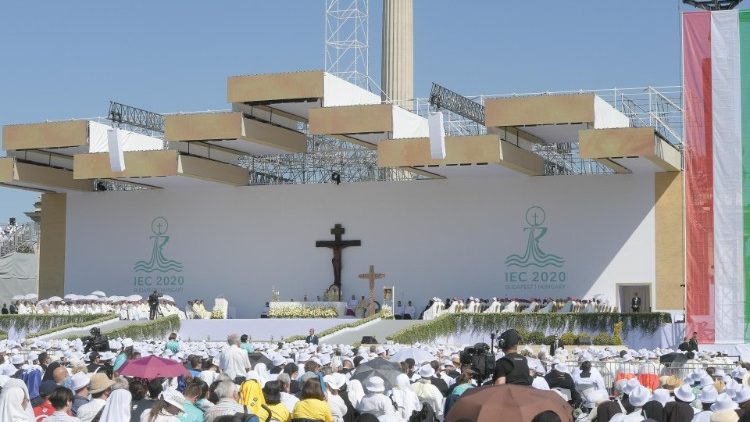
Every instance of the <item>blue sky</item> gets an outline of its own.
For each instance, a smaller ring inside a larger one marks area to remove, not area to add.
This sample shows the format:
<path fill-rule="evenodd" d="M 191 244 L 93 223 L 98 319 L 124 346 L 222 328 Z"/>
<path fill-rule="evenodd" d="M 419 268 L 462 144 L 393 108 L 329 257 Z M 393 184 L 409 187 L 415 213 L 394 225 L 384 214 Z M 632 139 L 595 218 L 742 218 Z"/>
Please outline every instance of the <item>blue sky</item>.
<path fill-rule="evenodd" d="M 110 99 L 160 112 L 194 111 L 229 108 L 225 101 L 226 77 L 231 75 L 316 69 L 324 68 L 324 0 L 167 1 L 135 0 L 126 2 L 5 0 L 0 7 L 0 125 L 105 115 Z M 685 9 L 678 0 L 473 1 L 441 0 L 414 0 L 415 95 L 425 97 L 433 80 L 467 95 L 624 87 L 676 85 L 680 83 L 679 9 Z M 13 215 L 22 220 L 39 194 L 0 188 L 0 223 Z M 370 0 L 370 74 L 379 82 L 381 0 Z"/>

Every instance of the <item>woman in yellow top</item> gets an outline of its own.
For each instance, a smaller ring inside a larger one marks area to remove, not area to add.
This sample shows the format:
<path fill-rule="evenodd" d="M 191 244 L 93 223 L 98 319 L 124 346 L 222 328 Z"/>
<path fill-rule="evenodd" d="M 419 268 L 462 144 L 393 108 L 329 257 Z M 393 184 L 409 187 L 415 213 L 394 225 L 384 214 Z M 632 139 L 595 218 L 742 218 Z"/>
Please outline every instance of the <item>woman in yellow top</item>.
<path fill-rule="evenodd" d="M 301 396 L 301 400 L 295 404 L 292 414 L 292 420 L 297 419 L 305 419 L 326 422 L 334 422 L 333 417 L 329 407 L 325 400 L 319 380 L 313 378 L 307 380 L 302 387 Z"/>
<path fill-rule="evenodd" d="M 283 404 L 281 404 L 281 385 L 279 381 L 268 381 L 262 389 L 265 400 L 265 406 L 262 406 L 257 415 L 260 421 L 264 421 L 269 420 L 269 415 L 271 421 L 278 422 L 290 422 L 291 418 L 291 414 Z"/>

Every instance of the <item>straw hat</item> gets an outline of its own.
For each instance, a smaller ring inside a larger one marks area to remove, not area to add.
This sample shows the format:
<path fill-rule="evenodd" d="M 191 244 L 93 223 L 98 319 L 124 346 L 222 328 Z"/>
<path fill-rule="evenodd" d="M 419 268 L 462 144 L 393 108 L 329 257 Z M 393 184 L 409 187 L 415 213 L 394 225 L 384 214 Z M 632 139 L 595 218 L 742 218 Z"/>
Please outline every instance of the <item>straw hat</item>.
<path fill-rule="evenodd" d="M 91 376 L 89 390 L 92 394 L 96 394 L 106 390 L 112 386 L 115 382 L 109 379 L 106 374 L 102 373 L 96 373 Z"/>

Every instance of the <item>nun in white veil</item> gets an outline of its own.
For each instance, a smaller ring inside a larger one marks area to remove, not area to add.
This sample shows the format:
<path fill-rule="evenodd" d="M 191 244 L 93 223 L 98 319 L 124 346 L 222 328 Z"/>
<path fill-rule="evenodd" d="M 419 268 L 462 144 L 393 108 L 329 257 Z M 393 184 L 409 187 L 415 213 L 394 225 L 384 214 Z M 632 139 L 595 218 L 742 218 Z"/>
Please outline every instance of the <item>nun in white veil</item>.
<path fill-rule="evenodd" d="M 129 422 L 131 419 L 131 405 L 132 395 L 128 390 L 118 389 L 113 391 L 107 400 L 102 413 L 100 420 L 108 422 Z"/>
<path fill-rule="evenodd" d="M 27 388 L 23 381 L 16 379 L 11 379 L 6 382 L 0 395 L 0 421 L 7 422 L 35 422 L 35 418 L 28 394 Z"/>

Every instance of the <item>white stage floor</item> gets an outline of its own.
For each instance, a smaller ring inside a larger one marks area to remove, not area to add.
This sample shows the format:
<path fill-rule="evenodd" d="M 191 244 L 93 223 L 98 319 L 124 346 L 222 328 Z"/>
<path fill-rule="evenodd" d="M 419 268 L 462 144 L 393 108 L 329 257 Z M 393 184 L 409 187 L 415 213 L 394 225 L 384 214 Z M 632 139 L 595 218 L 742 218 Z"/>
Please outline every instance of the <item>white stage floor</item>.
<path fill-rule="evenodd" d="M 253 341 L 277 341 L 287 337 L 298 335 L 307 335 L 311 327 L 319 332 L 338 325 L 357 321 L 352 318 L 296 319 L 260 318 L 258 319 L 242 319 L 208 320 L 195 319 L 191 320 L 182 320 L 179 335 L 183 340 L 204 340 L 221 341 L 226 339 L 228 335 L 234 333 L 250 335 Z"/>

